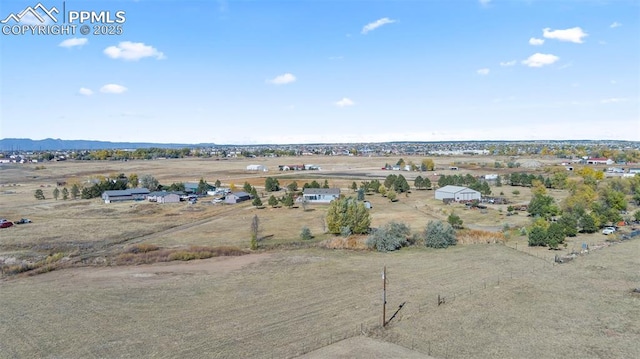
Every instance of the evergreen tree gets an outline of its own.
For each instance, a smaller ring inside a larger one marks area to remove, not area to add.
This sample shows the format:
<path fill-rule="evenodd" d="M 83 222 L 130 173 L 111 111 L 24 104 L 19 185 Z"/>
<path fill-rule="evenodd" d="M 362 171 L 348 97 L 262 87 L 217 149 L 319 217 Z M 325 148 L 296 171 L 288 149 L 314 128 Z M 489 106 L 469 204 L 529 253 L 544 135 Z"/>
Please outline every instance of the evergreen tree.
<path fill-rule="evenodd" d="M 278 180 L 272 177 L 267 177 L 265 180 L 265 190 L 268 192 L 280 191 L 280 188 Z"/>
<path fill-rule="evenodd" d="M 44 200 L 45 198 L 43 191 L 41 189 L 37 189 L 34 195 L 37 200 Z"/>
<path fill-rule="evenodd" d="M 544 246 L 547 242 L 547 236 L 546 229 L 543 227 L 539 226 L 535 226 L 529 231 L 528 236 L 528 242 L 529 246 Z"/>
<path fill-rule="evenodd" d="M 56 187 L 57 188 L 54 188 L 53 192 L 53 196 L 55 200 L 58 200 L 60 194 L 60 190 Z"/>
<path fill-rule="evenodd" d="M 314 237 L 313 236 L 309 228 L 305 226 L 302 229 L 300 236 L 301 240 L 310 240 Z"/>
<path fill-rule="evenodd" d="M 406 179 L 403 175 L 399 175 L 394 182 L 393 186 L 394 190 L 398 193 L 402 193 L 407 192 L 411 189 Z"/>
<path fill-rule="evenodd" d="M 80 194 L 80 189 L 78 185 L 74 183 L 72 186 L 71 191 L 71 196 L 74 200 L 78 198 Z"/>
<path fill-rule="evenodd" d="M 68 200 L 69 196 L 69 192 L 67 188 L 65 186 L 62 191 L 63 200 Z"/>
<path fill-rule="evenodd" d="M 273 207 L 276 207 L 279 203 L 278 199 L 273 195 L 271 195 L 268 200 L 268 204 Z"/>
<path fill-rule="evenodd" d="M 252 202 L 253 206 L 257 207 L 261 207 L 263 205 L 261 200 L 260 197 L 256 196 L 256 198 L 255 196 Z"/>
<path fill-rule="evenodd" d="M 294 201 L 293 197 L 291 193 L 289 193 L 283 197 L 282 201 L 283 205 L 289 208 L 290 208 L 294 205 Z"/>
<path fill-rule="evenodd" d="M 453 212 L 448 216 L 447 222 L 455 229 L 459 229 L 463 228 L 463 221 L 458 215 Z"/>
<path fill-rule="evenodd" d="M 564 229 L 560 224 L 556 222 L 551 224 L 547 230 L 546 243 L 549 247 L 553 249 L 557 249 L 559 244 L 563 243 L 565 238 Z"/>

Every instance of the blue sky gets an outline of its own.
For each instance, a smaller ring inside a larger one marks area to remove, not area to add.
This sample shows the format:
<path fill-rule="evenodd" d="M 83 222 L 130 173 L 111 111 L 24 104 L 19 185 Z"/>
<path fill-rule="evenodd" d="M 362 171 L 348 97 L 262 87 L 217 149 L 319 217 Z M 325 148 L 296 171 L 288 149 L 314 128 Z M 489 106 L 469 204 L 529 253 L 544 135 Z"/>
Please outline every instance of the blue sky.
<path fill-rule="evenodd" d="M 481 140 L 601 139 L 640 140 L 640 1 L 520 0 L 388 1 L 384 0 L 304 1 L 169 1 L 90 1 L 66 0 L 64 10 L 108 12 L 113 20 L 117 11 L 125 11 L 123 24 L 104 24 L 113 31 L 121 25 L 122 35 L 80 35 L 78 21 L 75 35 L 4 34 L 15 30 L 16 21 L 9 19 L 0 35 L 0 137 L 81 139 L 191 143 L 213 142 L 221 144 Z M 4 19 L 36 5 L 36 1 L 1 0 L 0 17 Z M 63 1 L 43 0 L 45 9 L 58 8 L 62 17 Z M 29 13 L 20 23 L 39 23 Z M 58 25 L 45 18 L 45 26 Z"/>

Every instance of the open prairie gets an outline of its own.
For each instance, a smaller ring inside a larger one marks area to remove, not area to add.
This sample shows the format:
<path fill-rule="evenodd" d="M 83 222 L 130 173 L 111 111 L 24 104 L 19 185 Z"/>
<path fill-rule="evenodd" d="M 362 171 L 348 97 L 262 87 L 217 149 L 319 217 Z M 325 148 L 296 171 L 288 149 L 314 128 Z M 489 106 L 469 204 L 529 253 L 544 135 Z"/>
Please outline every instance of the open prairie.
<path fill-rule="evenodd" d="M 391 172 L 379 168 L 398 159 L 393 157 L 313 157 L 256 159 L 185 159 L 119 162 L 51 162 L 36 170 L 34 165 L 0 166 L 0 217 L 9 219 L 30 218 L 34 223 L 13 226 L 0 232 L 0 260 L 7 262 L 44 260 L 59 253 L 69 267 L 34 276 L 6 276 L 0 283 L 0 356 L 13 357 L 293 357 L 307 353 L 309 358 L 350 353 L 339 341 L 363 334 L 382 342 L 394 343 L 425 357 L 600 357 L 623 358 L 640 356 L 637 339 L 640 334 L 640 297 L 630 291 L 640 286 L 638 266 L 639 241 L 631 241 L 609 246 L 562 265 L 553 265 L 554 251 L 526 247 L 526 238 L 512 232 L 502 244 L 467 244 L 441 250 L 412 247 L 393 253 L 325 249 L 316 245 L 331 236 L 323 233 L 326 205 L 313 205 L 306 211 L 301 208 L 254 208 L 247 202 L 235 205 L 214 204 L 204 199 L 193 205 L 138 202 L 104 203 L 100 199 L 55 201 L 51 194 L 57 182 L 83 183 L 95 177 L 123 173 L 151 174 L 163 184 L 204 179 L 213 184 L 218 178 L 225 186 L 255 185 L 266 203 L 264 180 L 268 175 L 278 178 L 282 187 L 295 180 L 299 185 L 314 180 L 338 187 L 349 196 L 351 183 L 383 178 Z M 487 211 L 471 210 L 460 204 L 445 205 L 433 198 L 433 190 L 414 191 L 393 204 L 379 195 L 369 195 L 373 228 L 395 219 L 410 225 L 414 232 L 420 232 L 429 220 L 444 219 L 454 210 L 469 228 L 500 232 L 505 225 L 516 228 L 530 223 L 525 213 L 505 217 L 506 205 L 488 205 Z M 248 251 L 252 216 L 259 216 L 263 248 L 248 255 L 117 267 L 111 260 L 136 243 L 172 248 L 192 246 L 232 246 Z M 465 173 L 476 175 L 506 171 L 483 167 L 497 159 L 473 156 L 466 158 L 435 157 L 437 173 L 457 173 L 447 168 L 454 163 Z M 387 265 L 387 320 L 401 303 L 406 303 L 386 328 L 381 330 L 382 296 L 381 270 Z M 493 187 L 514 203 L 529 203 L 529 188 Z M 583 242 L 594 244 L 603 241 L 601 234 L 581 235 L 568 241 L 567 250 L 579 249 Z M 279 172 L 276 165 L 304 163 L 319 165 L 322 171 Z M 302 226 L 308 226 L 316 238 L 306 244 L 298 239 Z M 244 169 L 252 163 L 268 165 L 270 172 L 250 173 Z M 35 200 L 33 192 L 42 188 L 47 199 Z M 412 185 L 417 172 L 402 172 Z M 392 353 L 403 353 L 397 347 L 379 347 Z M 567 195 L 562 191 L 550 191 L 558 200 Z M 543 174 L 543 168 L 520 169 Z M 404 158 L 419 163 L 422 157 Z M 552 163 L 547 159 L 535 159 L 540 163 Z M 438 295 L 446 301 L 438 306 Z M 327 352 L 312 352 L 324 347 Z"/>

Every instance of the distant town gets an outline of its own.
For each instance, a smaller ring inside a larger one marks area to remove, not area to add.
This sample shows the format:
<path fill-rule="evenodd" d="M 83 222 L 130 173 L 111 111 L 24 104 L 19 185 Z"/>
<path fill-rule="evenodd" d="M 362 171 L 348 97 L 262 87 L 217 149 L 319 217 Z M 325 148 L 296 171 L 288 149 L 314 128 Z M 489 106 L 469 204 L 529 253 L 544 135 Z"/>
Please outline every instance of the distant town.
<path fill-rule="evenodd" d="M 0 163 L 36 163 L 50 161 L 81 160 L 124 160 L 196 157 L 238 158 L 323 155 L 328 156 L 421 156 L 458 156 L 462 155 L 479 156 L 520 156 L 529 155 L 552 156 L 557 158 L 586 160 L 590 158 L 604 158 L 610 162 L 605 164 L 623 164 L 640 162 L 640 141 L 588 140 L 544 141 L 470 141 L 448 142 L 402 142 L 368 143 L 312 144 L 217 145 L 213 144 L 179 145 L 175 144 L 131 143 L 117 143 L 93 141 L 71 141 L 57 140 L 54 147 L 43 146 L 37 149 L 32 145 L 20 148 L 15 140 L 5 139 L 0 143 Z M 77 147 L 78 143 L 83 143 L 87 148 Z"/>

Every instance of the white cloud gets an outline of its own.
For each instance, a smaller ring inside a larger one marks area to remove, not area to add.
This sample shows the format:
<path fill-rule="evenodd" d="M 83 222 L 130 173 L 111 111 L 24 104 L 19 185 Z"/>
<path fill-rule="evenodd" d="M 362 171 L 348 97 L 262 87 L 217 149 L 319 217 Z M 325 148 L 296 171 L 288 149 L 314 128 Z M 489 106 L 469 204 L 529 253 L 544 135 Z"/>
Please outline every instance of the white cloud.
<path fill-rule="evenodd" d="M 561 41 L 577 43 L 583 43 L 582 39 L 588 35 L 579 27 L 572 28 L 561 30 L 551 30 L 548 28 L 543 29 L 543 37 L 550 39 L 555 39 Z"/>
<path fill-rule="evenodd" d="M 613 22 L 610 26 L 610 28 L 616 28 L 622 26 L 622 24 L 616 21 L 617 22 Z"/>
<path fill-rule="evenodd" d="M 68 48 L 85 45 L 88 41 L 88 39 L 86 38 L 70 38 L 72 39 L 67 39 L 61 42 L 58 46 Z"/>
<path fill-rule="evenodd" d="M 396 20 L 393 20 L 385 17 L 377 20 L 368 24 L 364 26 L 361 32 L 363 34 L 365 34 L 378 28 L 384 25 L 396 22 Z"/>
<path fill-rule="evenodd" d="M 555 56 L 556 55 L 548 54 L 537 53 L 532 55 L 527 59 L 522 61 L 522 64 L 526 65 L 530 67 L 541 67 L 552 64 L 559 60 L 559 57 Z"/>
<path fill-rule="evenodd" d="M 532 37 L 532 38 L 529 39 L 529 44 L 535 46 L 543 45 L 545 41 L 544 39 L 540 39 Z"/>
<path fill-rule="evenodd" d="M 500 62 L 500 66 L 505 67 L 513 66 L 518 62 L 515 60 L 510 60 L 512 61 Z"/>
<path fill-rule="evenodd" d="M 80 95 L 89 96 L 93 95 L 94 92 L 90 89 L 82 87 L 81 87 L 78 92 Z"/>
<path fill-rule="evenodd" d="M 107 47 L 103 52 L 109 57 L 113 59 L 119 59 L 135 61 L 147 57 L 154 57 L 159 60 L 166 58 L 164 54 L 153 47 L 140 42 L 136 43 L 128 41 L 124 41 L 115 46 Z"/>
<path fill-rule="evenodd" d="M 604 104 L 619 103 L 628 101 L 628 99 L 624 98 L 607 98 L 609 99 L 605 99 L 601 100 L 601 103 Z"/>
<path fill-rule="evenodd" d="M 100 90 L 100 92 L 104 93 L 117 94 L 121 94 L 129 90 L 125 87 L 121 85 L 115 84 L 108 84 L 103 86 Z"/>
<path fill-rule="evenodd" d="M 484 6 L 490 5 L 488 4 L 492 1 L 490 0 L 479 0 L 479 3 Z"/>
<path fill-rule="evenodd" d="M 490 69 L 488 68 L 481 68 L 483 69 L 478 69 L 476 72 L 477 74 L 482 75 L 488 75 L 490 71 Z"/>
<path fill-rule="evenodd" d="M 355 104 L 351 99 L 345 97 L 335 103 L 336 106 L 340 107 L 344 107 L 351 106 Z"/>
<path fill-rule="evenodd" d="M 277 76 L 276 77 L 272 79 L 267 81 L 268 82 L 277 85 L 281 85 L 295 82 L 296 78 L 293 74 L 289 73 L 285 73 L 285 74 Z"/>

